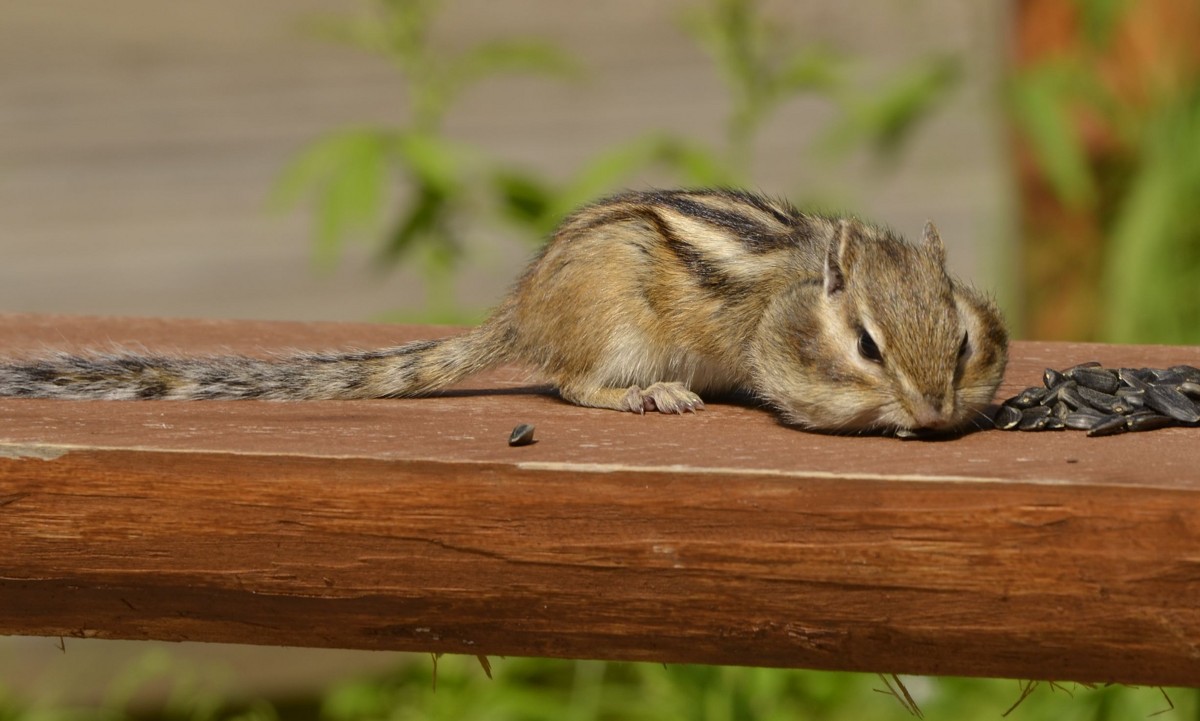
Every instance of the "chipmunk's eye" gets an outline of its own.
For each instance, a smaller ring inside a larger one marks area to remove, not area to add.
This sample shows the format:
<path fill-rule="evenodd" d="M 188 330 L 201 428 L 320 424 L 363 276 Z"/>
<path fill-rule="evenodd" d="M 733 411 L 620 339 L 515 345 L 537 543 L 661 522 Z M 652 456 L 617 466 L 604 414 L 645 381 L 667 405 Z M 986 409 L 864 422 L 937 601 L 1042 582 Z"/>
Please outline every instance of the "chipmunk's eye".
<path fill-rule="evenodd" d="M 969 349 L 969 338 L 968 333 L 964 333 L 958 352 L 957 357 L 958 362 L 961 363 L 968 353 Z"/>
<path fill-rule="evenodd" d="M 881 351 L 872 336 L 864 329 L 860 329 L 858 343 L 858 351 L 863 358 L 876 363 L 882 363 L 883 359 Z"/>

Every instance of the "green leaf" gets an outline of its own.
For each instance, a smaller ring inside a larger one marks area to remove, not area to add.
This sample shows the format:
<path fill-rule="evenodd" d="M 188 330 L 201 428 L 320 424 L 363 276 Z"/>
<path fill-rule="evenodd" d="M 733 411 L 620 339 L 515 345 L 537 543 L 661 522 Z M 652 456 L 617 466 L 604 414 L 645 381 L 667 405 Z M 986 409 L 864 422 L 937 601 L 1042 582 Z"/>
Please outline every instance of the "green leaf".
<path fill-rule="evenodd" d="M 501 167 L 492 174 L 492 187 L 498 198 L 502 212 L 510 220 L 522 226 L 534 228 L 539 238 L 549 225 L 557 220 L 549 217 L 556 189 L 543 179 L 531 173 L 513 168 Z"/>
<path fill-rule="evenodd" d="M 459 193 L 473 167 L 479 164 L 478 152 L 469 146 L 432 133 L 417 131 L 402 131 L 388 136 L 387 148 L 394 161 L 408 175 L 420 183 L 433 189 L 440 194 L 450 196 Z"/>
<path fill-rule="evenodd" d="M 849 101 L 841 121 L 822 140 L 823 151 L 837 155 L 844 154 L 864 144 L 886 159 L 894 158 L 922 119 L 932 113 L 958 83 L 960 70 L 957 60 L 950 57 L 937 57 L 921 62 L 918 66 L 890 79 L 887 86 L 867 101 Z"/>
<path fill-rule="evenodd" d="M 348 233 L 369 228 L 378 221 L 382 205 L 385 162 L 385 134 L 375 130 L 351 130 L 332 135 L 316 142 L 304 152 L 283 172 L 272 194 L 276 205 L 293 206 L 306 194 L 311 193 L 314 198 L 317 229 L 318 258 L 325 262 L 331 261 L 340 243 Z"/>
<path fill-rule="evenodd" d="M 754 0 L 710 0 L 705 5 L 685 14 L 682 19 L 683 27 L 703 49 L 711 55 L 718 70 L 734 93 L 742 98 L 756 98 L 769 83 L 770 73 L 763 59 L 767 54 L 771 29 Z"/>
<path fill-rule="evenodd" d="M 729 168 L 707 147 L 668 136 L 660 139 L 660 146 L 658 150 L 658 162 L 675 171 L 685 185 L 699 187 L 730 186 L 745 185 L 745 179 L 741 178 Z"/>
<path fill-rule="evenodd" d="M 781 68 L 776 78 L 776 91 L 782 95 L 788 95 L 803 91 L 815 91 L 829 93 L 840 89 L 844 83 L 842 75 L 842 59 L 826 49 L 818 47 L 813 47 L 789 59 Z"/>
<path fill-rule="evenodd" d="M 1047 178 L 1058 197 L 1067 204 L 1076 208 L 1092 204 L 1096 196 L 1096 188 L 1090 167 L 1086 148 L 1071 113 L 1071 106 L 1076 94 L 1070 92 L 1069 78 L 1064 68 L 1046 65 L 1019 74 L 1010 85 L 1009 98 L 1015 122 L 1030 145 L 1034 159 Z"/>
<path fill-rule="evenodd" d="M 447 231 L 451 209 L 450 198 L 438 188 L 427 185 L 419 185 L 410 204 L 388 237 L 380 258 L 384 264 L 394 263 L 399 257 L 411 252 L 420 242 L 443 247 L 443 251 L 436 256 L 439 263 L 450 264 L 462 250 Z"/>

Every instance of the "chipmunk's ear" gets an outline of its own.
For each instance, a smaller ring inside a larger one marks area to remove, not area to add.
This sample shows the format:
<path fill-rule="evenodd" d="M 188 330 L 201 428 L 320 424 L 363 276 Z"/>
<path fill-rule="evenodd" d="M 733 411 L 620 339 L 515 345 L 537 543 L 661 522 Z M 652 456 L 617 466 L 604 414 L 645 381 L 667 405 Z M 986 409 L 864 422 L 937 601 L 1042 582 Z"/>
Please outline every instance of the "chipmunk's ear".
<path fill-rule="evenodd" d="M 852 220 L 841 219 L 827 247 L 824 272 L 824 286 L 827 295 L 832 296 L 842 291 L 845 287 L 846 271 L 852 262 L 855 250 L 854 246 L 859 234 L 856 223 Z"/>
<path fill-rule="evenodd" d="M 931 220 L 928 220 L 924 227 L 922 235 L 922 246 L 935 257 L 939 264 L 944 265 L 946 258 L 946 251 L 937 229 Z"/>

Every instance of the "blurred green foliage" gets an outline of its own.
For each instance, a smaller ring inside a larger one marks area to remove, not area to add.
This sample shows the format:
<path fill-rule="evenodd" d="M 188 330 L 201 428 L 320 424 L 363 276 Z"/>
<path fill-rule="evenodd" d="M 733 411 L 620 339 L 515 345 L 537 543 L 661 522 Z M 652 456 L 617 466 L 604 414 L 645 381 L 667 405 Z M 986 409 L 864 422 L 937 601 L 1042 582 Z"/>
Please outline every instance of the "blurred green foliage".
<path fill-rule="evenodd" d="M 1102 266 L 1096 316 L 1104 319 L 1098 340 L 1140 343 L 1200 343 L 1200 205 L 1195 200 L 1200 197 L 1200 76 L 1164 67 L 1144 78 L 1139 98 L 1118 94 L 1099 71 L 1121 24 L 1136 4 L 1123 0 L 1075 3 L 1082 29 L 1080 41 L 1014 75 L 1007 90 L 1012 116 L 1054 194 L 1070 211 L 1091 216 L 1103 239 L 1096 251 Z M 1100 127 L 1111 136 L 1101 159 L 1089 144 L 1087 127 Z"/>
<path fill-rule="evenodd" d="M 328 263 L 337 256 L 340 244 L 352 233 L 376 233 L 392 191 L 393 172 L 407 189 L 408 201 L 383 239 L 378 258 L 386 263 L 411 253 L 421 257 L 430 289 L 432 309 L 453 308 L 448 274 L 463 250 L 458 218 L 476 211 L 478 185 L 490 181 L 491 163 L 482 150 L 451 139 L 442 132 L 448 111 L 465 90 L 495 75 L 528 73 L 567 78 L 580 72 L 573 61 L 556 47 L 535 39 L 504 39 L 479 44 L 459 53 L 448 53 L 430 39 L 440 4 L 439 0 L 376 0 L 367 14 L 352 19 L 326 18 L 313 26 L 322 35 L 384 57 L 395 66 L 409 109 L 409 118 L 397 127 L 344 129 L 333 133 L 306 148 L 284 173 L 274 193 L 277 202 L 290 206 L 310 191 L 314 196 L 318 259 Z"/>
<path fill-rule="evenodd" d="M 427 655 L 405 655 L 387 675 L 341 681 L 320 696 L 229 701 L 205 690 L 210 684 L 203 671 L 156 649 L 123 671 L 108 702 L 96 707 L 24 705 L 0 686 L 0 721 L 663 721 L 793 721 L 797 719 L 907 721 L 915 717 L 889 692 L 882 678 L 874 675 L 734 667 L 491 658 L 492 678 L 488 678 L 474 657 L 442 656 L 435 665 Z M 1154 717 L 1166 720 L 1200 718 L 1200 694 L 1195 690 L 1038 683 L 1024 699 L 1025 684 L 1009 680 L 903 677 L 901 681 L 923 717 L 930 720 L 1011 719 L 1018 721 L 1122 721 Z M 141 687 L 162 689 L 166 683 L 167 700 L 157 707 L 129 703 Z"/>
<path fill-rule="evenodd" d="M 400 667 L 392 677 L 347 683 L 331 691 L 322 707 L 322 721 L 341 721 L 450 719 L 468 721 L 706 721 L 821 719 L 825 721 L 857 721 L 861 719 L 906 721 L 914 718 L 907 708 L 887 692 L 884 680 L 876 675 L 752 668 L 521 659 L 493 660 L 494 679 L 488 680 L 470 657 L 442 657 L 438 663 L 435 690 L 432 663 Z M 1169 690 L 1170 702 L 1159 689 L 1091 688 L 1068 684 L 1041 684 L 1021 703 L 1022 684 L 1014 681 L 950 678 L 903 677 L 902 681 L 926 719 L 998 718 L 1016 704 L 1008 718 L 1025 720 L 1092 721 L 1141 718 L 1176 707 L 1162 716 L 1192 719 L 1200 708 L 1195 690 Z"/>
<path fill-rule="evenodd" d="M 1166 100 L 1139 124 L 1136 133 L 1137 160 L 1115 218 L 1111 220 L 1104 275 L 1108 339 L 1119 342 L 1200 343 L 1200 155 L 1200 84 L 1187 93 Z"/>
<path fill-rule="evenodd" d="M 888 77 L 880 87 L 863 88 L 852 79 L 852 60 L 824 47 L 796 42 L 785 30 L 766 16 L 754 0 L 707 0 L 684 15 L 684 28 L 708 52 L 730 93 L 731 112 L 726 122 L 726 148 L 713 154 L 722 159 L 727 180 L 734 185 L 752 184 L 753 145 L 764 123 L 783 104 L 805 94 L 831 102 L 837 113 L 813 145 L 824 155 L 838 159 L 862 147 L 883 159 L 894 159 L 921 120 L 929 116 L 955 86 L 959 77 L 959 60 L 950 56 L 931 56 Z"/>
<path fill-rule="evenodd" d="M 431 40 L 431 30 L 442 4 L 436 0 L 373 0 L 369 13 L 354 19 L 327 18 L 315 26 L 323 35 L 382 56 L 396 68 L 410 114 L 394 127 L 345 129 L 331 133 L 302 152 L 284 172 L 275 191 L 275 200 L 286 207 L 312 197 L 319 259 L 326 264 L 337 258 L 345 241 L 353 235 L 381 236 L 378 258 L 381 266 L 418 258 L 430 289 L 427 320 L 454 320 L 460 315 L 449 285 L 463 251 L 466 221 L 509 225 L 531 241 L 540 242 L 568 212 L 654 172 L 684 186 L 751 185 L 754 143 L 764 123 L 785 103 L 806 94 L 828 101 L 837 111 L 828 128 L 815 139 L 825 155 L 839 157 L 862 148 L 880 158 L 895 156 L 920 120 L 928 116 L 955 85 L 959 70 L 954 58 L 934 57 L 897 73 L 879 86 L 862 88 L 851 79 L 850 60 L 827 50 L 799 44 L 763 14 L 755 0 L 702 0 L 684 14 L 684 29 L 708 52 L 731 94 L 724 147 L 715 147 L 669 132 L 651 131 L 605 149 L 560 180 L 497 159 L 485 149 L 446 136 L 445 117 L 465 90 L 498 74 L 531 73 L 568 81 L 584 75 L 574 59 L 548 43 L 531 39 L 490 41 L 454 55 Z M 384 216 L 393 215 L 391 197 L 404 198 L 389 227 L 381 230 Z"/>

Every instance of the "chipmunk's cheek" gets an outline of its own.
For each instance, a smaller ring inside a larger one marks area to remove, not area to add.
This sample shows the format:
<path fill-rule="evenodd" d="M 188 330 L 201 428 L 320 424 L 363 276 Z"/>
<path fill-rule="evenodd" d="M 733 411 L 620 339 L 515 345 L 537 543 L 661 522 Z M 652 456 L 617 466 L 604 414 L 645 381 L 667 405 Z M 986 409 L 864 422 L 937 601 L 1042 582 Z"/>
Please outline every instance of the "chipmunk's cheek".
<path fill-rule="evenodd" d="M 893 430 L 899 427 L 911 427 L 911 419 L 893 402 L 880 398 L 866 396 L 860 392 L 847 398 L 857 398 L 857 402 L 842 402 L 837 405 L 837 429 L 848 432 L 864 432 Z"/>
<path fill-rule="evenodd" d="M 775 404 L 786 423 L 810 430 L 837 433 L 852 433 L 875 427 L 878 421 L 875 409 L 863 408 L 854 403 L 849 396 L 828 385 L 821 392 L 781 397 L 777 396 Z"/>
<path fill-rule="evenodd" d="M 956 414 L 962 422 L 966 422 L 984 413 L 991 402 L 995 392 L 995 386 L 988 384 L 981 386 L 977 386 L 962 390 L 958 392 Z"/>
<path fill-rule="evenodd" d="M 879 409 L 876 418 L 875 427 L 881 430 L 888 431 L 893 431 L 901 429 L 910 430 L 914 429 L 916 425 L 911 415 L 895 404 Z"/>

